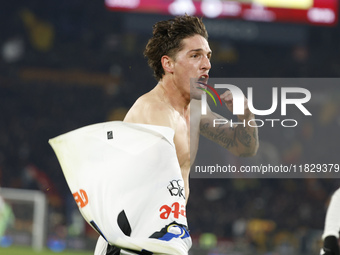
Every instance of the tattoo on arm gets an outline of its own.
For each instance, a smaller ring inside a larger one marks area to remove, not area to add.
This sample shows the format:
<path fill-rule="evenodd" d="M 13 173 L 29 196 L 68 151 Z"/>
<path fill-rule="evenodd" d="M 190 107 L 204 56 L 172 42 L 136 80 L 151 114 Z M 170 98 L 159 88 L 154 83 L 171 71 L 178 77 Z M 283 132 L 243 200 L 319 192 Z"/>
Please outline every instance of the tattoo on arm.
<path fill-rule="evenodd" d="M 228 121 L 225 122 L 225 124 L 218 124 L 214 128 L 212 122 L 212 118 L 217 119 L 223 120 L 224 118 L 218 114 L 211 112 L 212 116 L 207 119 L 201 120 L 200 127 L 200 133 L 209 139 L 217 143 L 223 147 L 230 150 L 235 154 L 242 157 L 246 157 L 253 156 L 257 150 L 259 142 L 258 139 L 257 128 L 253 128 L 249 126 L 245 126 L 241 125 L 234 126 L 230 125 Z"/>
<path fill-rule="evenodd" d="M 224 128 L 220 127 L 215 128 L 212 130 L 209 124 L 210 123 L 205 123 L 201 125 L 201 133 L 208 138 L 216 142 L 225 148 L 229 149 L 229 148 L 233 147 L 237 147 L 238 145 L 235 138 L 234 140 L 232 136 L 231 138 L 229 133 L 229 136 Z M 232 129 L 234 128 L 230 128 L 228 129 Z"/>
<path fill-rule="evenodd" d="M 237 138 L 244 146 L 249 147 L 251 146 L 251 140 L 252 140 L 251 136 L 243 126 L 238 125 L 235 130 L 236 136 Z M 255 135 L 254 133 L 253 136 Z"/>
<path fill-rule="evenodd" d="M 257 146 L 259 141 L 258 140 L 257 130 L 255 128 L 253 132 L 253 137 L 255 141 L 255 146 Z"/>

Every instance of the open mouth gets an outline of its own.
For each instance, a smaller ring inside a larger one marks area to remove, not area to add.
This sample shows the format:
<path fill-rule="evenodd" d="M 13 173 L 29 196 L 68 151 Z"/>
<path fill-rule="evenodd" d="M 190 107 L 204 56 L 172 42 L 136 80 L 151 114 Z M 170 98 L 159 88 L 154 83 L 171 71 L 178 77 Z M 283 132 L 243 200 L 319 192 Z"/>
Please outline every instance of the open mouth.
<path fill-rule="evenodd" d="M 201 75 L 198 79 L 198 81 L 205 83 L 207 83 L 208 79 L 209 79 L 209 75 L 205 74 L 203 75 Z"/>
<path fill-rule="evenodd" d="M 203 75 L 199 77 L 197 83 L 201 88 L 206 89 L 207 87 L 207 83 L 209 76 L 207 75 Z"/>

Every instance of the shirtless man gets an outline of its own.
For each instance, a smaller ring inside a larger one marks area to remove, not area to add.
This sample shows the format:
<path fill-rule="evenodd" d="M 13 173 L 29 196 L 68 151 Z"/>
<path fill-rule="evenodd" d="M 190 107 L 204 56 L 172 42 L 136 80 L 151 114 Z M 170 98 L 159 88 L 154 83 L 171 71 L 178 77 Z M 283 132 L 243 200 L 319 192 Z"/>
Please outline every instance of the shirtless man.
<path fill-rule="evenodd" d="M 159 82 L 151 91 L 141 96 L 130 109 L 125 118 L 124 122 L 164 126 L 174 129 L 174 142 L 184 184 L 186 203 L 189 196 L 189 175 L 191 164 L 196 156 L 200 133 L 239 156 L 251 156 L 255 154 L 258 148 L 258 137 L 256 128 L 239 126 L 221 125 L 217 128 L 212 127 L 213 119 L 222 119 L 223 117 L 211 111 L 208 106 L 207 115 L 201 115 L 201 103 L 200 99 L 203 91 L 197 88 L 199 84 L 195 81 L 206 83 L 209 77 L 209 71 L 211 67 L 210 60 L 212 53 L 207 40 L 207 32 L 201 20 L 196 17 L 186 16 L 178 16 L 172 20 L 159 22 L 155 24 L 152 38 L 148 42 L 144 53 L 150 66 L 154 71 L 154 76 Z M 103 238 L 99 238 L 96 249 L 95 254 L 117 255 L 122 254 L 120 248 L 107 244 Z M 231 92 L 227 91 L 220 96 L 229 110 L 233 111 L 233 101 Z M 245 97 L 245 114 L 238 117 L 240 121 L 254 119 L 254 115 L 249 111 Z"/>
<path fill-rule="evenodd" d="M 196 88 L 198 84 L 189 80 L 193 78 L 206 83 L 209 77 L 209 72 L 211 68 L 210 59 L 212 53 L 207 40 L 208 34 L 202 21 L 196 17 L 186 15 L 167 21 L 160 21 L 154 25 L 153 34 L 147 45 L 144 53 L 150 66 L 154 70 L 154 75 L 158 82 L 154 89 L 140 97 L 131 108 L 124 119 L 125 122 L 165 126 L 171 128 L 175 131 L 174 142 L 179 163 L 184 181 L 186 200 L 189 196 L 189 175 L 191 164 L 194 160 L 198 149 L 199 135 L 201 134 L 224 147 L 234 154 L 240 156 L 252 156 L 256 154 L 258 147 L 258 135 L 257 128 L 241 125 L 232 127 L 226 124 L 215 129 L 212 124 L 214 119 L 223 117 L 213 112 L 208 108 L 206 115 L 201 115 L 200 101 L 202 90 Z M 231 92 L 226 90 L 220 97 L 231 112 L 233 108 L 233 101 Z M 254 115 L 248 109 L 247 99 L 245 97 L 245 114 L 237 117 L 240 121 L 254 119 Z"/>

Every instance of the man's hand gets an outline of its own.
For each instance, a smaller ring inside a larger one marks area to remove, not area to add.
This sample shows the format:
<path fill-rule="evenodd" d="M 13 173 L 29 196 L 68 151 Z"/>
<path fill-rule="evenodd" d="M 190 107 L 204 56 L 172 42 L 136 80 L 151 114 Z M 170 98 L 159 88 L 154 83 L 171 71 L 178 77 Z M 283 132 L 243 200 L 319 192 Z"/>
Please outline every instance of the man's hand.
<path fill-rule="evenodd" d="M 229 111 L 233 112 L 233 96 L 230 90 L 228 90 L 221 94 L 220 97 L 222 99 Z M 238 119 L 242 121 L 245 119 L 246 120 L 248 120 L 252 118 L 253 116 L 248 107 L 248 101 L 246 97 L 244 95 L 244 115 L 238 115 Z"/>

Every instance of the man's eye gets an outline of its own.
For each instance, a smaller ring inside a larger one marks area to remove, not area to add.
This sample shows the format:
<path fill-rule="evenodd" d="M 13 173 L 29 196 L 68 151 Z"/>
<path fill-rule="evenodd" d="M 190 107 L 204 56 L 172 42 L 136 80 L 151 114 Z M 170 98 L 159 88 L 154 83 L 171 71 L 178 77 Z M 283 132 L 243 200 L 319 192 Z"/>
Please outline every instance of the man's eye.
<path fill-rule="evenodd" d="M 198 54 L 196 54 L 192 55 L 193 58 L 197 58 L 198 56 Z"/>

